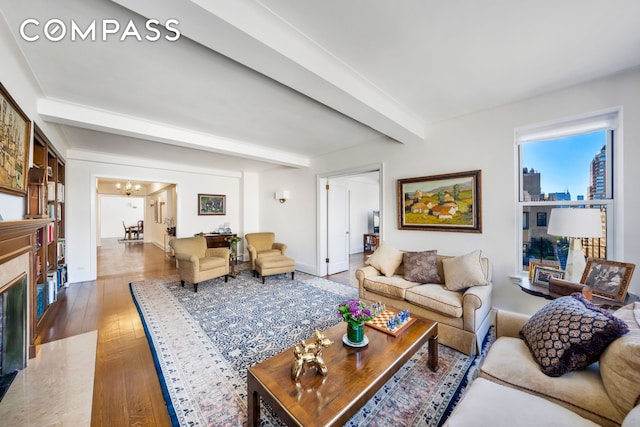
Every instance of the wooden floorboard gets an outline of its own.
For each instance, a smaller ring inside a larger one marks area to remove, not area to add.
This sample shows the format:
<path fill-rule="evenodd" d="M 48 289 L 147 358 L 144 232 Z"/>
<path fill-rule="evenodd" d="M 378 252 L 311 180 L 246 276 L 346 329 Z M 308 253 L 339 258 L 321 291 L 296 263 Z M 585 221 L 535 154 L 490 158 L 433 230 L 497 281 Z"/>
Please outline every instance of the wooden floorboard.
<path fill-rule="evenodd" d="M 43 338 L 44 343 L 96 330 L 98 334 L 92 410 L 92 426 L 171 426 L 150 348 L 136 307 L 131 296 L 129 282 L 176 274 L 174 262 L 162 250 L 152 244 L 138 243 L 119 244 L 116 239 L 103 239 L 102 246 L 98 248 L 98 280 L 72 284 L 64 292 L 57 316 Z M 360 254 L 351 255 L 350 270 L 327 277 L 333 280 L 347 284 L 352 283 L 356 269 L 364 264 L 364 257 Z"/>

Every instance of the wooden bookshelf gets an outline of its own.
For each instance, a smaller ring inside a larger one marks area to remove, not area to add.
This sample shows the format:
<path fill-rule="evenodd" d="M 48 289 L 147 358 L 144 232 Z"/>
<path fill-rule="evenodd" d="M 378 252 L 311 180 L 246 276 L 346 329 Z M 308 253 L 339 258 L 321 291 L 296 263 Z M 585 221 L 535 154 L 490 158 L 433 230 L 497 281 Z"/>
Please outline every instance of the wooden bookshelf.
<path fill-rule="evenodd" d="M 31 294 L 33 299 L 32 305 L 34 316 L 35 336 L 40 336 L 51 318 L 55 316 L 58 293 L 63 292 L 67 281 L 65 251 L 66 247 L 65 232 L 64 204 L 65 190 L 65 165 L 64 161 L 38 126 L 36 124 L 34 131 L 33 151 L 32 156 L 33 164 L 29 172 L 29 182 L 25 215 L 25 219 L 46 219 L 46 225 L 36 230 L 36 243 L 33 273 L 35 278 L 32 282 Z"/>

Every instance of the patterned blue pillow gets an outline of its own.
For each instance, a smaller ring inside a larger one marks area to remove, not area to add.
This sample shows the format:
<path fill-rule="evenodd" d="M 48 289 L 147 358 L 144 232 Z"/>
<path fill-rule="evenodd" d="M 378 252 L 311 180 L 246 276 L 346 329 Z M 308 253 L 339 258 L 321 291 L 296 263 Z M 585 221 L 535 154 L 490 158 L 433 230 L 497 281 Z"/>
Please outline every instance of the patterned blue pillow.
<path fill-rule="evenodd" d="M 628 327 L 625 322 L 603 309 L 599 308 L 586 299 L 579 292 L 571 295 L 555 299 L 544 306 L 527 321 L 520 332 L 520 336 L 526 343 L 533 357 L 539 364 L 543 373 L 549 376 L 557 377 L 574 370 L 584 368 L 598 360 L 600 355 L 611 342 L 628 331 Z"/>

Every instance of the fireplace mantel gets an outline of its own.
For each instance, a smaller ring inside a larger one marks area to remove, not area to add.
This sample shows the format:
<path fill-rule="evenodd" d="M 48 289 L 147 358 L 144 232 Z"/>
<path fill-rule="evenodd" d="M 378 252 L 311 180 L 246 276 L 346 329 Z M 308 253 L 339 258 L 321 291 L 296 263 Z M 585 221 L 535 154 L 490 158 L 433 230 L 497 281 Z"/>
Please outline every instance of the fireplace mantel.
<path fill-rule="evenodd" d="M 29 265 L 25 267 L 25 272 L 28 277 L 28 325 L 29 335 L 28 350 L 29 358 L 35 357 L 36 353 L 36 347 L 40 340 L 38 330 L 35 313 L 36 283 L 36 254 L 39 249 L 38 233 L 44 236 L 44 230 L 53 220 L 46 218 L 44 219 L 34 219 L 7 221 L 0 221 L 0 267 L 4 264 L 26 253 L 29 253 Z"/>

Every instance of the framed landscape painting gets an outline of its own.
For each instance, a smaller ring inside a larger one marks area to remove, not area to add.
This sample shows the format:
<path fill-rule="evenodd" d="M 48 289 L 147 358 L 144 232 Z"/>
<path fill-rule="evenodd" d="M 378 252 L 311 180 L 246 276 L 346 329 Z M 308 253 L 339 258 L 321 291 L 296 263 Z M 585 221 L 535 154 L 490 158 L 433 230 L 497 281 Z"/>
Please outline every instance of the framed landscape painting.
<path fill-rule="evenodd" d="M 620 301 L 625 301 L 629 284 L 636 265 L 632 263 L 619 262 L 602 259 L 589 258 L 580 283 L 591 287 L 593 294 Z"/>
<path fill-rule="evenodd" d="M 455 173 L 403 179 L 397 180 L 398 224 L 398 228 L 408 230 L 465 232 L 482 233 L 481 212 L 481 170 Z"/>
<path fill-rule="evenodd" d="M 198 194 L 198 215 L 226 215 L 226 195 Z"/>
<path fill-rule="evenodd" d="M 28 167 L 28 153 L 30 142 L 31 123 L 28 118 L 0 83 L 0 191 L 20 195 L 26 194 Z"/>

